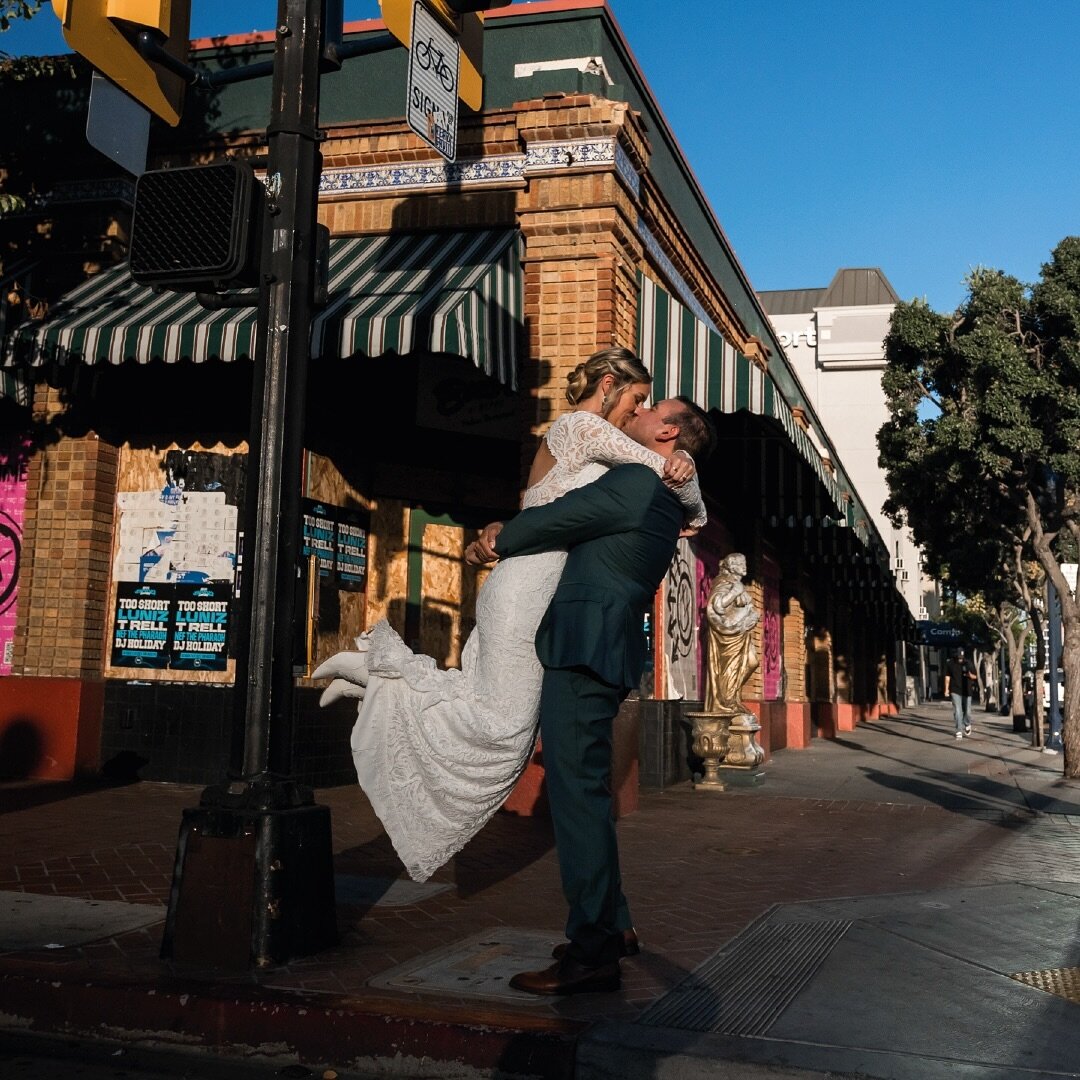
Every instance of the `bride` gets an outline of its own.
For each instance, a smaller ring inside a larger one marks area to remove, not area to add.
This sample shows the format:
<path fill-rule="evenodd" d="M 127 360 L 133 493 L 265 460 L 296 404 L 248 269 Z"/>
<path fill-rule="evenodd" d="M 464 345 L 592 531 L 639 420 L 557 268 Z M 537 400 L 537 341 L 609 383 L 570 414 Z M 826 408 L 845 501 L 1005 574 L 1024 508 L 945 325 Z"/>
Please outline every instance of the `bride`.
<path fill-rule="evenodd" d="M 526 765 L 536 740 L 542 668 L 535 654 L 534 637 L 561 575 L 566 552 L 556 551 L 512 558 L 497 563 L 477 594 L 476 624 L 463 649 L 460 669 L 439 670 L 432 658 L 413 653 L 384 619 L 357 639 L 358 650 L 335 654 L 314 671 L 313 678 L 334 678 L 320 700 L 324 706 L 343 696 L 361 701 L 350 744 L 358 779 L 412 879 L 423 882 L 463 847 L 505 801 Z M 629 350 L 614 347 L 595 354 L 568 375 L 567 399 L 575 408 L 554 421 L 537 451 L 522 502 L 523 508 L 544 504 L 599 477 L 611 466 L 633 462 L 651 466 L 680 497 L 692 530 L 706 522 L 692 458 L 678 453 L 668 461 L 632 440 L 619 429 L 648 397 L 652 375 Z"/>

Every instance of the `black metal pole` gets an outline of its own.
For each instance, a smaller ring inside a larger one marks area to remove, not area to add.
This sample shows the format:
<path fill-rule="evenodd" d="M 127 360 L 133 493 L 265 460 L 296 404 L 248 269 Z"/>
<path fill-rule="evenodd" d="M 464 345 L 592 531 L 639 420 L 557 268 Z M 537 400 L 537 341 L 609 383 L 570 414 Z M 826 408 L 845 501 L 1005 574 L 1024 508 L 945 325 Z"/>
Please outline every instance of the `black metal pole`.
<path fill-rule="evenodd" d="M 243 774 L 245 781 L 258 782 L 274 766 L 288 772 L 288 753 L 277 744 L 288 741 L 293 693 L 292 640 L 300 516 L 299 504 L 303 447 L 303 426 L 314 275 L 316 207 L 321 164 L 318 124 L 322 0 L 280 0 L 271 120 L 269 127 L 268 204 L 262 309 L 265 313 L 256 365 L 248 475 L 257 495 L 253 518 L 254 536 L 245 536 L 245 567 L 252 614 L 245 663 L 238 663 L 237 688 L 244 687 L 241 704 L 245 732 Z"/>
<path fill-rule="evenodd" d="M 293 699 L 293 633 L 297 587 L 305 401 L 315 267 L 317 198 L 321 165 L 318 122 L 323 0 L 279 0 L 271 117 L 268 132 L 267 214 L 250 432 L 239 639 L 244 643 L 236 663 L 233 776 L 204 792 L 198 809 L 183 813 L 162 955 L 217 966 L 265 965 L 319 950 L 336 942 L 329 810 L 314 804 L 313 792 L 291 779 Z"/>

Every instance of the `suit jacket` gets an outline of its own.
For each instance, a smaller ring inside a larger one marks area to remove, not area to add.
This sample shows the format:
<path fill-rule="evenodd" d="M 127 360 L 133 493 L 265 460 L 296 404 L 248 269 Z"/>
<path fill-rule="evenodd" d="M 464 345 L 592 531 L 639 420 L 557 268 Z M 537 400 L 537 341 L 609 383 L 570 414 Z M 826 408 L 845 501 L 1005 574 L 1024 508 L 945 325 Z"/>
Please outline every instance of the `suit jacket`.
<path fill-rule="evenodd" d="M 566 547 L 570 552 L 560 582 L 536 635 L 538 657 L 546 668 L 587 668 L 606 683 L 628 689 L 638 685 L 647 658 L 642 618 L 671 562 L 685 515 L 681 503 L 652 470 L 641 464 L 626 464 L 546 505 L 525 510 L 506 523 L 495 544 L 500 557 L 529 554 Z"/>

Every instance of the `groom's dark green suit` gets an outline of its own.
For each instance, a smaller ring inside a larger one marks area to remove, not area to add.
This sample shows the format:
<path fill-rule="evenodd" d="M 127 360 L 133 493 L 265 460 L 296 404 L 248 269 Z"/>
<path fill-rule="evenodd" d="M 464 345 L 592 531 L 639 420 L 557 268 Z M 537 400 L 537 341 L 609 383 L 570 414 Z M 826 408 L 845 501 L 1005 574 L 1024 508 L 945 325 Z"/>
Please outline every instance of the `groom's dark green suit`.
<path fill-rule="evenodd" d="M 685 514 L 681 503 L 650 468 L 630 463 L 613 469 L 597 480 L 544 506 L 527 509 L 505 524 L 495 543 L 500 558 L 567 547 L 570 551 L 560 582 L 536 637 L 537 654 L 545 669 L 540 709 L 543 759 L 564 891 L 570 908 L 567 930 L 572 958 L 589 967 L 617 961 L 624 927 L 616 924 L 622 896 L 611 801 L 611 724 L 627 691 L 638 685 L 646 659 L 642 618 L 672 559 Z"/>

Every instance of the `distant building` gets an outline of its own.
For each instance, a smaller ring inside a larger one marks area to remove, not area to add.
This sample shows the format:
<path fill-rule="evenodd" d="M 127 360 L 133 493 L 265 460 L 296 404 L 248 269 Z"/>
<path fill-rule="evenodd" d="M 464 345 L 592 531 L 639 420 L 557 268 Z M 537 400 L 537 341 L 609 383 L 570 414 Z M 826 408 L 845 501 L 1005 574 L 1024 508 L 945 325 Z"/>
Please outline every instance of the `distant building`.
<path fill-rule="evenodd" d="M 937 583 L 922 572 L 920 552 L 907 528 L 894 528 L 881 509 L 888 493 L 885 475 L 878 463 L 877 433 L 889 416 L 880 378 L 885 367 L 884 340 L 898 296 L 883 272 L 877 268 L 839 268 L 828 287 L 764 291 L 758 294 L 781 344 L 857 492 L 889 550 L 896 585 L 916 620 L 937 619 L 941 611 Z"/>

